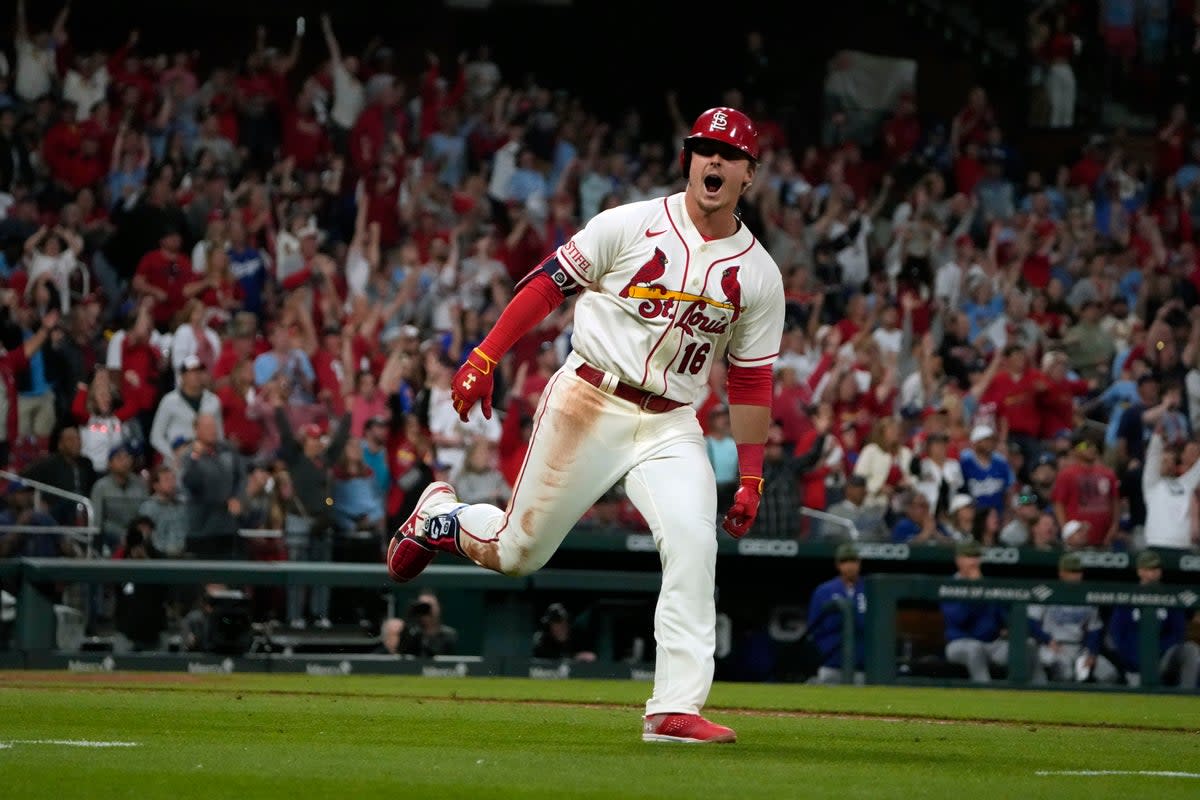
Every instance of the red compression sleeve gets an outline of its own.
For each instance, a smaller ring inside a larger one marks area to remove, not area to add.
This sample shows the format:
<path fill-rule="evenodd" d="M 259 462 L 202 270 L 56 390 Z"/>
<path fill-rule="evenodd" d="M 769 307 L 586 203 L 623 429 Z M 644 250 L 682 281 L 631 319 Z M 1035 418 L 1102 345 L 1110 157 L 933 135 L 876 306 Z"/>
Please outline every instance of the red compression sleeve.
<path fill-rule="evenodd" d="M 490 332 L 479 346 L 480 350 L 495 362 L 500 359 L 517 341 L 531 330 L 564 301 L 564 294 L 547 273 L 541 273 L 534 276 L 518 291 L 504 310 Z"/>
<path fill-rule="evenodd" d="M 730 405 L 753 405 L 771 407 L 773 397 L 773 369 L 771 365 L 751 367 L 741 367 L 731 364 L 728 369 L 727 380 L 728 399 Z"/>
<path fill-rule="evenodd" d="M 739 474 L 743 480 L 750 478 L 758 481 L 761 489 L 765 445 L 761 443 L 738 443 L 736 447 L 738 455 L 739 469 Z"/>
<path fill-rule="evenodd" d="M 773 391 L 773 369 L 771 365 L 751 367 L 741 367 L 731 364 L 726 375 L 729 405 L 746 405 L 771 407 Z M 743 479 L 758 480 L 761 493 L 761 481 L 765 446 L 763 442 L 737 444 L 739 472 Z"/>

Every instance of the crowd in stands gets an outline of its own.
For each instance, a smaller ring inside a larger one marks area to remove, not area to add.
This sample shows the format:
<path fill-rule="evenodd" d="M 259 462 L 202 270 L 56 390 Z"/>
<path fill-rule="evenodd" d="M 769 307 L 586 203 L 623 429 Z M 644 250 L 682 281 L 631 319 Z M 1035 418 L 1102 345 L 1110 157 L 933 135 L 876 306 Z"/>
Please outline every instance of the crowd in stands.
<path fill-rule="evenodd" d="M 12 60 L 0 62 L 0 378 L 0 452 L 8 469 L 93 502 L 98 554 L 128 558 L 131 525 L 146 534 L 140 549 L 164 557 L 378 560 L 384 542 L 431 479 L 451 479 L 463 501 L 505 502 L 517 477 L 540 394 L 571 348 L 570 300 L 516 346 L 502 364 L 493 418 L 461 422 L 449 403 L 449 379 L 506 304 L 518 280 L 602 209 L 682 189 L 677 147 L 695 112 L 665 97 L 668 137 L 647 136 L 638 113 L 603 120 L 560 87 L 510 81 L 485 47 L 449 58 L 430 52 L 420 74 L 406 74 L 386 46 L 351 51 L 328 19 L 277 49 L 262 30 L 241 64 L 208 64 L 189 53 L 160 53 L 137 32 L 99 51 L 75 47 L 66 8 L 50 30 L 33 30 L 18 0 Z M 784 272 L 788 326 L 781 345 L 758 536 L 949 545 L 964 541 L 1045 549 L 1195 547 L 1200 540 L 1196 425 L 1200 420 L 1200 269 L 1195 242 L 1200 151 L 1185 104 L 1175 106 L 1150 152 L 1120 137 L 1093 136 L 1073 159 L 1049 171 L 1028 170 L 981 85 L 945 120 L 922 115 L 911 91 L 870 137 L 848 132 L 833 115 L 817 141 L 798 141 L 772 113 L 769 95 L 732 88 L 710 101 L 748 108 L 758 125 L 763 157 L 741 212 Z M 720 487 L 736 486 L 736 449 L 731 442 L 721 366 L 697 409 Z M 73 526 L 83 522 L 76 502 L 47 494 L 44 512 L 14 486 L 8 518 Z M 584 526 L 644 530 L 644 523 L 616 486 L 585 516 Z M 328 625 L 328 596 L 293 588 L 279 614 L 297 626 Z M 67 537 L 0 534 L 0 556 L 74 554 Z M 278 540 L 238 535 L 257 530 L 283 531 Z M 297 65 L 317 52 L 320 65 L 307 73 Z"/>

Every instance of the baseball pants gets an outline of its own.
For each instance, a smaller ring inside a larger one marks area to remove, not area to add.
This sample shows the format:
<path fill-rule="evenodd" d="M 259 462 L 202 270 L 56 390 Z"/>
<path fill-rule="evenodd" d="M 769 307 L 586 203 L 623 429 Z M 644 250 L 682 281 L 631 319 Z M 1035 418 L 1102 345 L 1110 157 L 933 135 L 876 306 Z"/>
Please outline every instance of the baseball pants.
<path fill-rule="evenodd" d="M 715 623 L 716 499 L 714 475 L 706 454 L 700 426 L 692 409 L 687 406 L 661 413 L 649 413 L 594 386 L 573 374 L 579 358 L 575 355 L 552 378 L 539 402 L 528 452 L 507 509 L 485 504 L 430 509 L 432 514 L 455 512 L 460 527 L 459 544 L 465 555 L 483 567 L 512 576 L 530 574 L 545 564 L 580 517 L 610 488 L 623 480 L 627 495 L 648 522 L 662 563 L 662 582 L 655 614 L 656 669 L 653 693 L 645 713 L 698 713 L 710 690 L 714 671 Z M 615 386 L 615 380 L 606 380 L 604 386 Z"/>
<path fill-rule="evenodd" d="M 979 683 L 987 683 L 991 681 L 990 666 L 1007 667 L 1009 659 L 1009 642 L 1005 639 L 998 639 L 988 642 L 972 639 L 958 639 L 947 643 L 945 652 L 948 661 L 964 666 L 967 670 L 971 681 Z M 1036 641 L 1030 638 L 1027 647 L 1029 673 L 1034 684 L 1045 683 L 1045 674 L 1037 662 L 1038 654 Z"/>
<path fill-rule="evenodd" d="M 1061 643 L 1057 652 L 1045 644 L 1039 647 L 1040 660 L 1046 671 L 1050 680 L 1061 681 L 1076 681 L 1076 661 L 1083 651 L 1082 645 L 1075 643 Z M 1091 672 L 1095 682 L 1107 684 L 1117 682 L 1120 674 L 1114 664 L 1103 655 L 1097 655 Z"/>
<path fill-rule="evenodd" d="M 1182 688 L 1200 688 L 1200 645 L 1191 641 L 1184 641 L 1167 649 L 1161 657 L 1159 667 L 1161 678 L 1165 680 L 1173 676 L 1177 678 L 1177 685 Z M 1127 684 L 1137 687 L 1141 685 L 1140 673 L 1130 671 L 1126 676 Z"/>

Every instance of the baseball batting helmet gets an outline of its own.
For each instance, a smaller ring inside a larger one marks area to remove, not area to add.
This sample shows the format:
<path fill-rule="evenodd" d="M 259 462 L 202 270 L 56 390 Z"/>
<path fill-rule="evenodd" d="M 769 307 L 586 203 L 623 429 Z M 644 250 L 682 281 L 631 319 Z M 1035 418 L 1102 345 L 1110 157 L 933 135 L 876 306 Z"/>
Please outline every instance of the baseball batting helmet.
<path fill-rule="evenodd" d="M 735 148 L 743 153 L 755 163 L 759 157 L 758 133 L 752 121 L 742 111 L 729 107 L 714 107 L 699 115 L 694 123 L 690 134 L 685 138 L 681 155 L 681 164 L 686 175 L 691 150 L 697 140 L 705 139 L 719 142 Z"/>

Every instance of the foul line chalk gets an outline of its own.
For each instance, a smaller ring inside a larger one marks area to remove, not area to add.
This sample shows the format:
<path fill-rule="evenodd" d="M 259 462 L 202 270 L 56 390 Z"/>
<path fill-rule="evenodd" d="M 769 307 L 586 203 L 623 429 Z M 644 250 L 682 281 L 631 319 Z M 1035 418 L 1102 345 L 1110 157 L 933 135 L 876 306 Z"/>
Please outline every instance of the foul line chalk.
<path fill-rule="evenodd" d="M 49 739 L 38 739 L 36 740 L 11 740 L 0 743 L 0 749 L 11 748 L 13 744 L 30 745 L 51 745 L 93 748 L 112 748 L 135 747 L 141 743 L 133 742 L 110 741 L 69 740 Z"/>
<path fill-rule="evenodd" d="M 1046 771 L 1035 771 L 1036 776 L 1069 776 L 1086 777 L 1109 776 L 1130 776 L 1176 778 L 1200 779 L 1200 773 L 1173 771 L 1131 771 L 1117 770 L 1076 770 Z"/>

